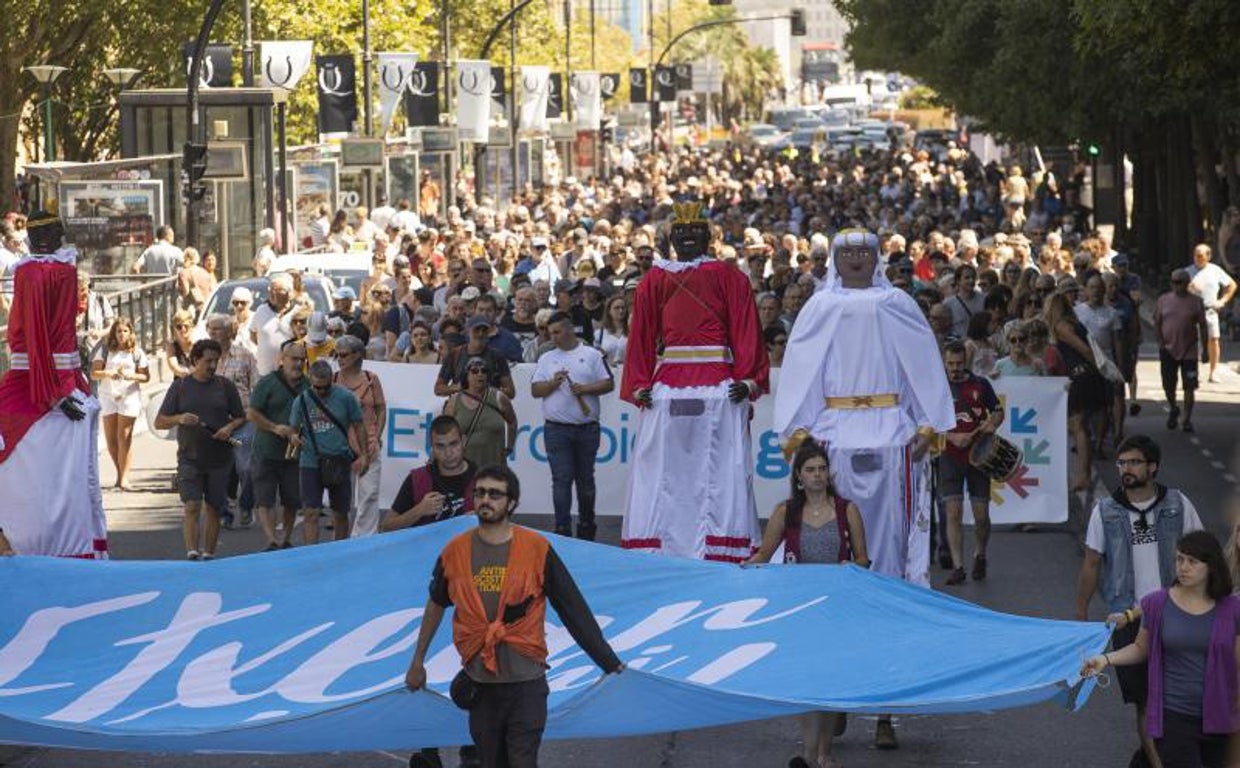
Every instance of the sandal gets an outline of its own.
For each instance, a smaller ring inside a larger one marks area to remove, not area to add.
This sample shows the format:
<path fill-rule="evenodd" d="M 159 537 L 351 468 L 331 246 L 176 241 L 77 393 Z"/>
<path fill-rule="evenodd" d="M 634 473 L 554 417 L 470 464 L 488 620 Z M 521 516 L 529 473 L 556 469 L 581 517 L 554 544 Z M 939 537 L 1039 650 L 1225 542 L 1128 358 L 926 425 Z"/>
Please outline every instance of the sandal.
<path fill-rule="evenodd" d="M 198 561 L 200 558 L 200 553 L 196 550 L 189 550 L 186 554 L 186 559 L 190 561 Z"/>

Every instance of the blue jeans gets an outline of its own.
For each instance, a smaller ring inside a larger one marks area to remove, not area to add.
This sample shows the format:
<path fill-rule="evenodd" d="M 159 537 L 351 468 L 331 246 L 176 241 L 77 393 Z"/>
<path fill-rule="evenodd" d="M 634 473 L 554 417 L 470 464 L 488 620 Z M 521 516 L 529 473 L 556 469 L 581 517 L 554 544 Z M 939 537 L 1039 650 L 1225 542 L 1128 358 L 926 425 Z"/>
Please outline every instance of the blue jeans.
<path fill-rule="evenodd" d="M 596 422 L 578 425 L 547 421 L 543 435 L 552 477 L 555 524 L 557 528 L 564 528 L 572 525 L 572 486 L 576 482 L 577 492 L 579 525 L 594 526 L 596 491 L 594 467 L 600 443 L 600 425 Z"/>

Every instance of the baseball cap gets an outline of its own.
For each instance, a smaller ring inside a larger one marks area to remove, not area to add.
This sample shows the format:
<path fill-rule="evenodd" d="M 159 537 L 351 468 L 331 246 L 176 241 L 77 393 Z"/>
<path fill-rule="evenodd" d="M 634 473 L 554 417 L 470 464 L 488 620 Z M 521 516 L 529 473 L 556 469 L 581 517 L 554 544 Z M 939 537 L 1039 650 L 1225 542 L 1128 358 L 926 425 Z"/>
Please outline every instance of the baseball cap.
<path fill-rule="evenodd" d="M 563 278 L 555 283 L 554 290 L 555 293 L 572 292 L 577 289 L 577 285 L 575 281 L 567 278 Z"/>
<path fill-rule="evenodd" d="M 356 300 L 357 296 L 355 290 L 349 286 L 345 285 L 336 289 L 333 295 L 333 299 L 340 300 Z"/>
<path fill-rule="evenodd" d="M 319 311 L 316 311 L 311 314 L 307 324 L 307 339 L 310 343 L 317 344 L 323 343 L 327 338 L 327 320 L 325 314 Z"/>
<path fill-rule="evenodd" d="M 591 277 L 583 280 L 582 287 L 585 289 L 591 289 L 602 290 L 602 282 L 597 278 Z"/>
<path fill-rule="evenodd" d="M 531 247 L 536 248 L 544 248 L 548 247 L 548 241 L 546 237 L 541 236 L 537 236 L 532 238 L 531 243 Z"/>
<path fill-rule="evenodd" d="M 468 318 L 466 325 L 466 329 L 471 330 L 478 327 L 492 327 L 491 321 L 486 317 L 480 314 L 476 314 Z"/>
<path fill-rule="evenodd" d="M 1112 266 L 1129 267 L 1129 257 L 1125 254 L 1118 254 L 1111 258 Z"/>

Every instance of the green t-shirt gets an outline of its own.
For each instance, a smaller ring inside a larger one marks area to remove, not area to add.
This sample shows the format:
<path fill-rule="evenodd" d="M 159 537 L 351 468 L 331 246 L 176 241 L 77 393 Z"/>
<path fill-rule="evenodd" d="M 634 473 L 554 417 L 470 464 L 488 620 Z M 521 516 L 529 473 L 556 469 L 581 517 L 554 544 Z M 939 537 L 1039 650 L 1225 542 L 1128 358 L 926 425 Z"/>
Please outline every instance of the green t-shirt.
<path fill-rule="evenodd" d="M 307 379 L 303 376 L 296 385 L 289 384 L 283 380 L 282 374 L 277 370 L 261 378 L 251 392 L 250 406 L 261 413 L 272 422 L 279 425 L 286 425 L 290 423 L 290 411 L 294 396 L 290 389 L 299 394 L 307 388 Z M 278 461 L 286 460 L 287 440 L 273 433 L 260 429 L 256 432 L 252 450 L 254 456 L 265 460 Z"/>
<path fill-rule="evenodd" d="M 322 412 L 308 393 L 304 392 L 292 403 L 289 424 L 300 429 L 302 442 L 299 458 L 299 467 L 313 469 L 318 468 L 318 455 L 353 457 L 346 433 Z M 339 385 L 332 385 L 328 395 L 319 399 L 345 430 L 363 421 L 360 405 L 355 395 L 347 389 Z M 305 424 L 307 412 L 309 416 L 309 425 Z M 313 442 L 310 438 L 313 430 Z"/>

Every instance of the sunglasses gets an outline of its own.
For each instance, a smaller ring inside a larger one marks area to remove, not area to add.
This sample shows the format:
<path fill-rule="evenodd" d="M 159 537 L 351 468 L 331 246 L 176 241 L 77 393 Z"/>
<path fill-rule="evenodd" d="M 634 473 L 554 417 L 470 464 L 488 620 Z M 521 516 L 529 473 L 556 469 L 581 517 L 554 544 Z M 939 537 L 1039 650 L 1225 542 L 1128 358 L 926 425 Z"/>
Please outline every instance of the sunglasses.
<path fill-rule="evenodd" d="M 231 306 L 248 306 L 249 302 L 242 300 L 235 300 L 231 302 Z"/>
<path fill-rule="evenodd" d="M 1028 336 L 1022 335 L 1016 335 L 1008 337 L 1008 341 L 1014 343 L 1024 343 L 1028 341 Z"/>
<path fill-rule="evenodd" d="M 475 487 L 473 491 L 473 496 L 478 499 L 502 499 L 507 497 L 508 493 L 504 490 L 495 488 L 479 487 Z"/>
<path fill-rule="evenodd" d="M 174 327 L 178 330 L 186 330 L 192 327 L 188 324 L 182 323 L 177 323 Z"/>

